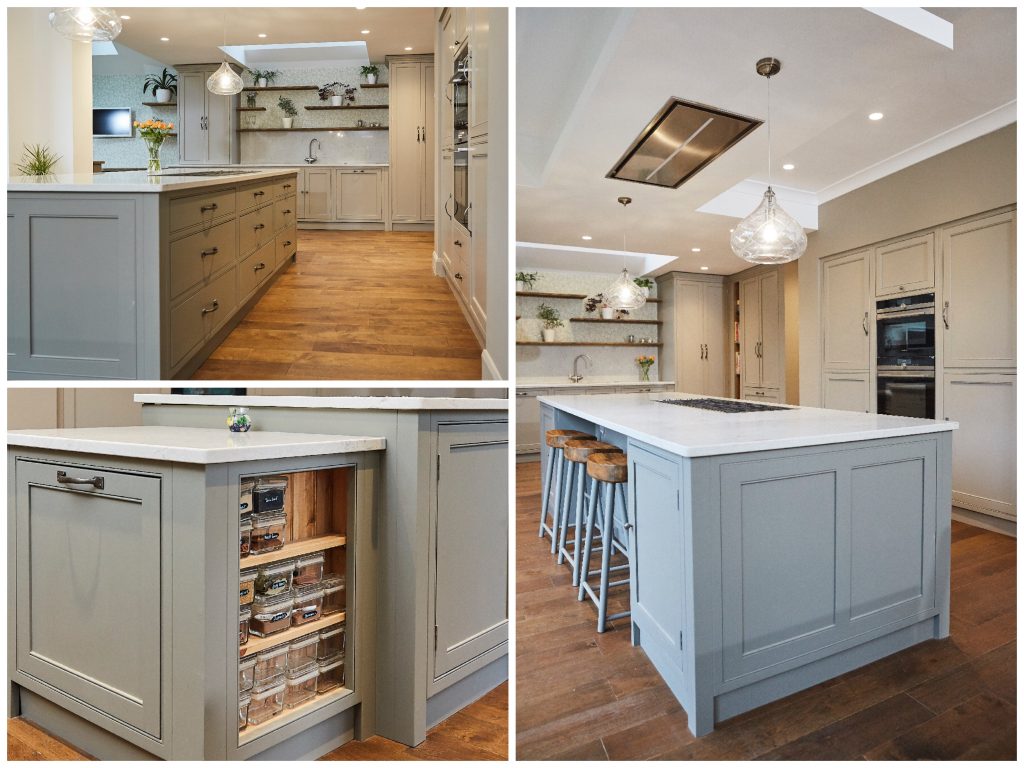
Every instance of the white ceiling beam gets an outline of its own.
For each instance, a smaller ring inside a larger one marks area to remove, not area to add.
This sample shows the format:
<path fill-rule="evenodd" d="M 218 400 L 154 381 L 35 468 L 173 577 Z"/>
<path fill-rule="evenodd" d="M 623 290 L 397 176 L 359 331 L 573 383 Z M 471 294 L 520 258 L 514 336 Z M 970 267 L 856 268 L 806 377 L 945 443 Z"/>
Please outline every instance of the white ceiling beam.
<path fill-rule="evenodd" d="M 865 7 L 865 10 L 948 48 L 952 50 L 954 46 L 954 27 L 952 23 L 921 8 L 903 7 L 879 7 L 869 8 Z"/>

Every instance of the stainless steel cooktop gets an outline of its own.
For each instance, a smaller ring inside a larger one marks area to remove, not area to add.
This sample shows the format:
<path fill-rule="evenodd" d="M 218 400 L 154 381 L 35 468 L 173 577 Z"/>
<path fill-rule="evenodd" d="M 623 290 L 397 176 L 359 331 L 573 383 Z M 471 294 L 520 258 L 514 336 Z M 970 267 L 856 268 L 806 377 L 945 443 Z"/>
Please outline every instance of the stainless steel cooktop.
<path fill-rule="evenodd" d="M 787 410 L 787 407 L 746 401 L 708 398 L 694 398 L 690 399 L 674 399 L 658 400 L 657 402 L 725 413 L 737 413 L 760 412 L 783 410 Z"/>

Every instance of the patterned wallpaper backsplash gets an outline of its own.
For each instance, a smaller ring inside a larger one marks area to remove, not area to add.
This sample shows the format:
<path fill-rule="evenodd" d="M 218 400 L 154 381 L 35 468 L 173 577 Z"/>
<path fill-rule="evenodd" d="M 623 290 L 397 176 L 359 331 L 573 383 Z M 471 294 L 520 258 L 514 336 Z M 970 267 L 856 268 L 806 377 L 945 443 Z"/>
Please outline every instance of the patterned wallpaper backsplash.
<path fill-rule="evenodd" d="M 147 75 L 142 73 L 129 75 L 93 75 L 93 106 L 99 108 L 119 108 L 128 107 L 132 109 L 133 120 L 145 121 L 150 118 L 172 122 L 177 121 L 177 110 L 174 106 L 162 107 L 150 107 L 141 105 L 143 101 L 156 101 L 152 94 L 143 94 L 142 87 Z M 144 141 L 137 135 L 131 138 L 93 138 L 93 159 L 105 161 L 104 169 L 131 168 L 145 168 L 147 164 L 147 154 Z M 164 166 L 176 164 L 178 160 L 177 136 L 171 136 L 165 139 L 161 152 L 161 161 Z"/>
<path fill-rule="evenodd" d="M 530 345 L 517 347 L 517 379 L 569 375 L 573 358 L 580 353 L 586 353 L 593 363 L 584 371 L 585 378 L 628 381 L 639 380 L 639 369 L 634 359 L 639 355 L 652 355 L 658 360 L 660 356 L 658 347 L 577 347 L 567 346 L 547 347 Z M 631 334 L 636 340 L 647 337 L 657 342 L 660 326 L 628 323 L 572 323 L 570 318 L 599 318 L 601 312 L 585 313 L 581 299 L 544 298 L 517 295 L 516 308 L 516 341 L 541 341 L 543 322 L 535 317 L 540 304 L 545 303 L 559 311 L 564 326 L 555 330 L 555 341 L 626 342 Z M 602 291 L 614 281 L 615 275 L 578 272 L 538 272 L 538 278 L 528 291 L 592 295 Z M 640 308 L 629 313 L 628 320 L 657 320 L 657 304 L 647 303 Z M 658 380 L 659 366 L 657 361 L 650 371 L 651 380 Z M 653 286 L 650 295 L 656 297 L 657 287 Z M 517 283 L 517 292 L 524 289 Z"/>
<path fill-rule="evenodd" d="M 320 102 L 316 91 L 256 91 L 256 107 L 266 107 L 266 112 L 240 112 L 240 128 L 281 128 L 283 114 L 277 105 L 280 95 L 291 99 L 298 111 L 292 127 L 324 127 L 323 131 L 241 133 L 241 163 L 300 162 L 305 157 L 311 138 L 318 137 L 323 148 L 316 153 L 323 164 L 364 163 L 388 163 L 388 131 L 343 131 L 331 133 L 325 129 L 332 127 L 355 127 L 360 119 L 367 125 L 375 122 L 387 127 L 390 88 L 356 88 L 354 106 L 380 105 L 381 109 L 341 109 L 305 110 L 305 106 L 327 106 L 331 101 Z M 357 86 L 365 82 L 356 63 L 325 68 L 289 67 L 280 66 L 280 72 L 272 86 L 299 85 L 322 85 L 335 81 Z M 382 63 L 377 83 L 388 83 L 388 70 Z M 254 92 L 244 91 L 240 96 L 242 108 L 248 106 L 247 95 Z M 251 78 L 245 73 L 243 79 L 247 87 L 251 85 Z"/>

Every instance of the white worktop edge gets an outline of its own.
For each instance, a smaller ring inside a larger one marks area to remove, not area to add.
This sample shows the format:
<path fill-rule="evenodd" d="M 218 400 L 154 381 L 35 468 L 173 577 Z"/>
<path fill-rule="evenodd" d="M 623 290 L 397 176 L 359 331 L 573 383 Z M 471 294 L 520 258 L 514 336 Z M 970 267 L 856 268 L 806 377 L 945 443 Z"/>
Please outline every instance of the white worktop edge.
<path fill-rule="evenodd" d="M 577 389 L 591 387 L 607 387 L 612 386 L 635 387 L 658 386 L 674 386 L 675 381 L 638 381 L 634 379 L 628 380 L 603 380 L 589 377 L 578 383 L 567 382 L 564 377 L 545 379 L 516 378 L 516 388 L 526 388 Z"/>
<path fill-rule="evenodd" d="M 376 397 L 364 396 L 342 397 L 290 396 L 173 395 L 169 394 L 136 394 L 134 399 L 137 403 L 155 405 L 183 405 L 308 408 L 363 410 L 421 411 L 440 410 L 496 410 L 507 411 L 509 400 L 494 398 L 411 397 L 383 396 Z"/>
<path fill-rule="evenodd" d="M 78 192 L 101 193 L 156 193 L 182 191 L 227 185 L 234 185 L 282 176 L 290 173 L 288 168 L 269 170 L 254 170 L 234 175 L 207 177 L 197 176 L 149 175 L 144 171 L 130 171 L 93 174 L 64 174 L 38 177 L 22 176 L 12 177 L 8 183 L 8 192 Z M 196 170 L 215 170 L 208 168 Z"/>
<path fill-rule="evenodd" d="M 228 429 L 158 426 L 117 427 L 29 430 L 14 430 L 7 433 L 8 446 L 28 447 L 70 452 L 198 464 L 211 464 L 268 459 L 276 459 L 382 450 L 386 448 L 386 438 L 370 436 L 351 436 L 255 431 L 244 433 L 232 433 Z"/>

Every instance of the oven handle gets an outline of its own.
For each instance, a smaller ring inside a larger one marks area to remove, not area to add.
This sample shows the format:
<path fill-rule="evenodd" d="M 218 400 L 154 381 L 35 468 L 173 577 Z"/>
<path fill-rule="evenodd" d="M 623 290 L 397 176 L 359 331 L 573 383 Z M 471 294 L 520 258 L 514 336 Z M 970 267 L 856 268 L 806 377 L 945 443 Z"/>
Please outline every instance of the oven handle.
<path fill-rule="evenodd" d="M 912 370 L 908 369 L 906 370 L 885 371 L 879 370 L 877 376 L 878 380 L 892 378 L 911 378 L 934 379 L 935 375 L 934 370 Z"/>
<path fill-rule="evenodd" d="M 876 315 L 879 320 L 894 318 L 898 318 L 918 316 L 934 316 L 935 312 L 934 305 L 922 305 L 919 307 L 910 308 L 901 310 L 877 310 Z"/>

